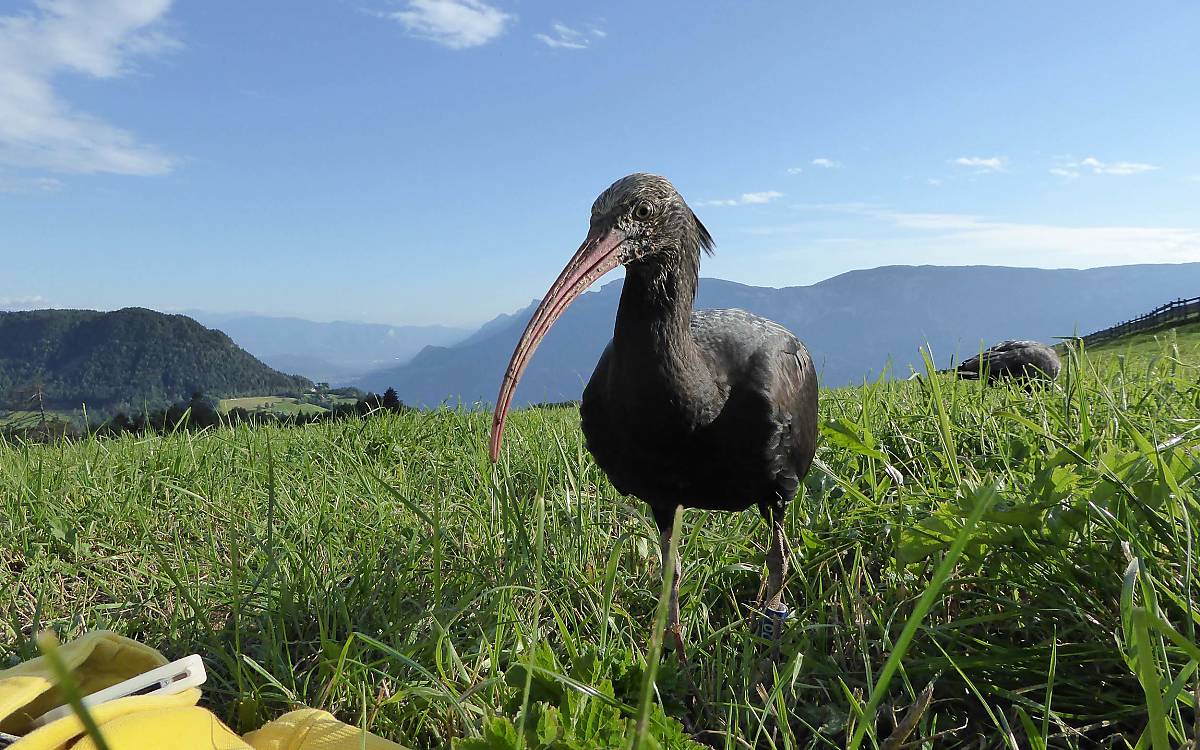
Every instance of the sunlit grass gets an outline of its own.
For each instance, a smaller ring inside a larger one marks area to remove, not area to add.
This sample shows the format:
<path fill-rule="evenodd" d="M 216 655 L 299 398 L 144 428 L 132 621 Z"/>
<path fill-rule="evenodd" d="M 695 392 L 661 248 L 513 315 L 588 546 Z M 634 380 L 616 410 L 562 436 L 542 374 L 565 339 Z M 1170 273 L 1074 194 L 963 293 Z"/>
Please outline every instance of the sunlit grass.
<path fill-rule="evenodd" d="M 219 404 L 219 410 L 223 413 L 228 413 L 231 409 L 240 408 L 251 412 L 258 411 L 287 415 L 298 414 L 319 414 L 328 410 L 323 407 L 301 401 L 297 398 L 276 396 L 257 396 L 236 398 L 220 399 Z"/>
<path fill-rule="evenodd" d="M 1200 361 L 1200 321 L 1174 326 L 1167 326 L 1099 344 L 1088 349 L 1092 357 L 1109 358 L 1124 357 L 1137 360 L 1148 361 L 1165 356 L 1178 356 L 1192 363 Z"/>
<path fill-rule="evenodd" d="M 545 746 L 553 735 L 576 739 L 580 747 L 622 746 L 637 726 L 660 592 L 657 531 L 640 502 L 618 496 L 584 451 L 575 409 L 535 409 L 514 414 L 502 463 L 487 462 L 485 414 L 410 412 L 289 429 L 265 426 L 0 448 L 0 663 L 36 656 L 35 631 L 52 626 L 66 639 L 91 628 L 112 628 L 177 656 L 200 651 L 212 672 L 204 701 L 243 732 L 299 703 L 320 707 L 411 747 L 441 747 L 474 736 L 476 747 Z M 786 592 L 794 613 L 774 675 L 762 670 L 766 648 L 748 630 L 749 604 L 758 592 L 767 536 L 757 516 L 688 512 L 683 524 L 683 619 L 691 649 L 686 677 L 669 655 L 657 670 L 647 734 L 669 748 L 683 746 L 686 731 L 717 747 L 845 748 L 858 734 L 864 747 L 883 746 L 928 682 L 935 697 L 913 726 L 909 747 L 1131 747 L 1178 748 L 1192 735 L 1197 664 L 1195 553 L 1200 433 L 1200 355 L 1163 339 L 1150 350 L 1074 359 L 1056 385 L 994 388 L 942 378 L 876 384 L 822 393 L 823 438 L 817 464 L 789 513 L 793 565 Z"/>
<path fill-rule="evenodd" d="M 36 426 L 41 420 L 41 414 L 37 411 L 10 411 L 8 412 L 0 413 L 0 427 L 8 427 L 19 428 Z"/>

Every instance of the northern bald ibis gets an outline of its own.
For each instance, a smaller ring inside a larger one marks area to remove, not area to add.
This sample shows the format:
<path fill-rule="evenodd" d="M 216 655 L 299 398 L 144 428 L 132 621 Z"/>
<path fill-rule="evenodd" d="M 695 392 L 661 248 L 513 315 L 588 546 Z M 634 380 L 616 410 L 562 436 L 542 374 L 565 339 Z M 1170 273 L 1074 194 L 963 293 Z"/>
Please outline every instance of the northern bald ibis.
<path fill-rule="evenodd" d="M 693 311 L 701 251 L 712 252 L 713 239 L 671 183 L 661 176 L 639 173 L 615 181 L 593 202 L 588 236 L 542 300 L 514 351 L 498 394 L 490 440 L 490 459 L 497 461 L 506 418 L 517 383 L 542 338 L 572 301 L 609 270 L 623 264 L 626 274 L 613 334 L 584 391 L 580 411 L 587 448 L 618 491 L 648 503 L 659 531 L 664 576 L 668 564 L 674 566 L 668 625 L 681 659 L 684 653 L 679 617 L 680 559 L 668 560 L 676 507 L 739 512 L 756 505 L 771 529 L 763 605 L 779 611 L 787 565 L 783 515 L 813 461 L 817 437 L 817 380 L 810 355 L 801 342 L 783 326 L 738 309 Z"/>
<path fill-rule="evenodd" d="M 1036 341 L 1022 340 L 1008 340 L 999 343 L 977 355 L 961 362 L 955 371 L 959 378 L 977 380 L 984 376 L 990 383 L 1002 378 L 1056 380 L 1061 367 L 1059 358 L 1053 348 Z"/>

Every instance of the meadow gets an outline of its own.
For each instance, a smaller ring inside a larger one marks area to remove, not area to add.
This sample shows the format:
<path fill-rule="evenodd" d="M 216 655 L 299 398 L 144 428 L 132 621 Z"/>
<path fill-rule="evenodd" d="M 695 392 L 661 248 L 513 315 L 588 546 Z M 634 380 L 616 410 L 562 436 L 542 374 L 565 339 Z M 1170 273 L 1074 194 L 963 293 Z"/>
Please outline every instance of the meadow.
<path fill-rule="evenodd" d="M 40 419 L 40 414 L 36 411 L 10 411 L 0 415 L 0 427 L 30 427 L 39 423 Z"/>
<path fill-rule="evenodd" d="M 1200 429 L 1200 352 L 1192 331 L 1164 332 L 1071 356 L 1057 384 L 993 388 L 938 376 L 822 391 L 822 444 L 813 470 L 789 512 L 792 566 L 786 590 L 793 613 L 776 663 L 749 625 L 763 567 L 767 531 L 756 515 L 686 513 L 681 537 L 683 621 L 690 648 L 685 665 L 662 649 L 657 531 L 639 500 L 619 496 L 586 455 L 573 408 L 528 409 L 512 415 L 503 460 L 493 467 L 486 455 L 487 414 L 448 410 L 394 414 L 294 428 L 261 426 L 0 447 L 0 667 L 36 655 L 35 632 L 50 627 L 65 638 L 106 627 L 147 642 L 173 657 L 199 651 L 211 667 L 204 703 L 242 732 L 301 704 L 319 707 L 408 747 L 515 748 L 687 747 L 756 748 L 1179 748 L 1195 738 L 1200 695 L 1196 555 Z"/>
<path fill-rule="evenodd" d="M 219 410 L 223 413 L 228 413 L 231 409 L 240 408 L 252 412 L 272 413 L 285 415 L 304 414 L 316 414 L 323 413 L 328 410 L 317 405 L 304 402 L 293 397 L 275 396 L 255 396 L 253 397 L 228 398 L 219 400 Z"/>

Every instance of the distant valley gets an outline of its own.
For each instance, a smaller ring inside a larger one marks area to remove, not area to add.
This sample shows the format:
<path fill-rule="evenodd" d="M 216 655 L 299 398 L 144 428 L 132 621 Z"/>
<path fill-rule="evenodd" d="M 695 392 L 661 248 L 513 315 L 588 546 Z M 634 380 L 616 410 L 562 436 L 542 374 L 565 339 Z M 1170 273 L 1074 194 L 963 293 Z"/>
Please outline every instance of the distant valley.
<path fill-rule="evenodd" d="M 405 363 L 427 345 L 447 346 L 460 342 L 471 333 L 468 329 L 443 326 L 398 326 L 344 321 L 317 322 L 291 317 L 277 317 L 248 313 L 220 313 L 196 310 L 184 312 L 204 325 L 222 330 L 237 344 L 274 369 L 303 376 L 317 382 L 343 383 L 371 372 Z"/>

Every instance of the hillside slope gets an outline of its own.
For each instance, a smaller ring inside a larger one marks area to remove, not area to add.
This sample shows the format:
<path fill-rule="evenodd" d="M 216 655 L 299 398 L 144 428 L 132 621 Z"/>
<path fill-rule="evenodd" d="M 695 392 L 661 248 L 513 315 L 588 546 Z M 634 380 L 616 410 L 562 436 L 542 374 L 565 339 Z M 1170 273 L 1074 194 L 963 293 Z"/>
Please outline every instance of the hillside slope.
<path fill-rule="evenodd" d="M 753 287 L 717 279 L 701 279 L 697 308 L 739 307 L 775 320 L 793 330 L 808 345 L 825 386 L 837 386 L 879 375 L 891 359 L 893 372 L 903 375 L 920 362 L 919 348 L 928 341 L 940 365 L 946 366 L 1002 339 L 1026 338 L 1046 341 L 1098 329 L 1153 307 L 1165 298 L 1193 295 L 1200 287 L 1200 263 L 1123 266 L 1083 270 L 1054 270 L 999 267 L 892 266 L 846 273 L 810 286 L 780 288 Z M 492 401 L 508 359 L 533 307 L 500 318 L 456 347 L 427 347 L 408 364 L 363 377 L 354 385 L 375 392 L 392 385 L 406 403 L 433 405 L 446 401 Z M 622 282 L 617 280 L 579 298 L 549 334 L 526 371 L 515 399 L 518 404 L 576 399 L 610 336 Z"/>
<path fill-rule="evenodd" d="M 308 380 L 274 371 L 243 350 L 221 331 L 208 329 L 186 316 L 165 314 L 136 307 L 106 313 L 83 310 L 46 310 L 0 313 L 0 408 L 27 408 L 28 389 L 40 382 L 49 408 L 74 409 L 85 403 L 92 411 L 137 410 L 187 399 L 195 390 L 216 398 L 293 391 L 312 387 Z"/>
<path fill-rule="evenodd" d="M 1155 329 L 1130 334 L 1088 347 L 1089 354 L 1099 357 L 1114 355 L 1123 355 L 1140 360 L 1148 360 L 1156 356 L 1162 356 L 1164 351 L 1170 352 L 1172 347 L 1177 348 L 1180 358 L 1192 362 L 1200 361 L 1200 320 L 1179 324 L 1168 324 Z"/>

